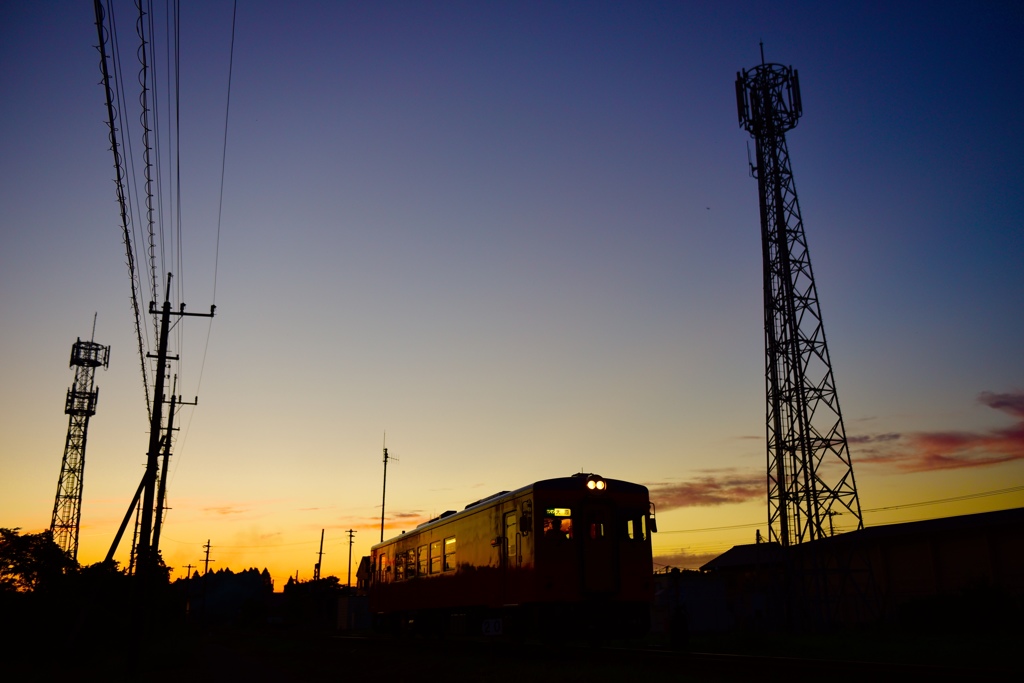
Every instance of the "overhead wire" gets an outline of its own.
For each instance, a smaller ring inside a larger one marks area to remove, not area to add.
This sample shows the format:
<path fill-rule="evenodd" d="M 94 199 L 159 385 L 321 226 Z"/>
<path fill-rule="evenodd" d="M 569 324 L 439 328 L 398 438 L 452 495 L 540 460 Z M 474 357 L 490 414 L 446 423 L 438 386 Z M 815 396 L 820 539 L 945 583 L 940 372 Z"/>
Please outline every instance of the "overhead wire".
<path fill-rule="evenodd" d="M 226 156 L 230 107 L 230 102 L 233 68 L 233 61 L 237 8 L 237 0 L 233 1 L 232 28 L 229 55 L 229 64 L 227 90 L 227 98 L 225 114 L 221 173 L 216 234 L 213 289 L 213 303 L 216 304 L 217 279 L 219 260 L 219 249 L 223 209 L 224 186 L 226 163 Z"/>
<path fill-rule="evenodd" d="M 1002 489 L 966 494 L 935 500 L 889 506 L 874 508 L 864 509 L 864 512 L 878 512 L 925 506 L 942 503 L 957 502 L 998 495 L 1002 495 L 1024 491 L 1024 485 L 1020 485 Z"/>
<path fill-rule="evenodd" d="M 135 166 L 134 147 L 132 143 L 133 136 L 129 134 L 130 119 L 122 118 L 123 129 L 121 132 L 122 144 L 127 150 L 127 157 L 130 168 L 127 178 L 131 179 L 129 186 L 129 207 L 131 219 L 132 240 L 135 264 L 140 264 L 145 262 L 138 249 L 147 242 L 139 218 L 142 213 L 137 183 L 133 180 L 139 176 Z M 115 80 L 120 102 L 127 103 L 128 99 L 124 90 L 125 79 L 120 52 L 120 42 L 117 37 L 116 14 L 111 6 L 111 0 L 108 0 L 108 16 L 111 24 L 112 48 L 114 56 Z M 139 268 L 132 270 L 135 291 L 142 291 L 142 278 Z M 140 352 L 145 353 L 144 349 L 152 347 L 148 326 L 142 326 L 146 344 L 140 347 Z M 151 302 L 156 299 L 156 289 L 147 277 Z M 149 402 L 149 385 L 147 380 L 145 387 L 147 394 L 147 407 Z M 144 370 L 144 375 L 149 375 Z"/>
<path fill-rule="evenodd" d="M 231 35 L 229 51 L 229 62 L 222 153 L 222 163 L 219 196 L 215 248 L 212 304 L 216 305 L 216 296 L 217 278 L 219 266 L 219 249 L 223 209 L 224 186 L 226 171 L 226 158 L 230 113 L 231 88 L 233 73 L 233 63 L 237 18 L 237 0 L 234 0 L 233 6 Z M 196 387 L 197 394 L 201 388 L 212 330 L 212 320 L 208 320 L 207 329 Z M 183 451 L 192 422 L 191 413 L 182 432 L 181 445 Z M 175 462 L 175 469 L 172 475 L 172 479 L 181 460 L 180 453 Z"/>
<path fill-rule="evenodd" d="M 145 399 L 148 414 L 153 413 L 149 396 L 144 347 L 143 343 L 141 317 L 138 294 L 135 254 L 132 244 L 130 222 L 130 195 L 125 186 L 130 187 L 119 146 L 117 122 L 118 118 L 114 104 L 114 99 L 116 90 L 112 90 L 106 47 L 109 38 L 112 48 L 112 63 L 116 70 L 119 62 L 116 51 L 116 35 L 114 31 L 113 13 L 108 10 L 106 14 L 110 16 L 110 30 L 106 28 L 103 5 L 100 0 L 94 0 L 94 9 L 97 27 L 101 67 L 107 110 L 109 132 L 108 137 L 114 158 L 116 193 L 121 215 L 122 235 L 131 285 L 131 301 L 137 340 L 139 349 Z M 115 88 L 120 81 L 115 70 Z"/>
<path fill-rule="evenodd" d="M 153 185 L 151 129 L 149 121 L 149 103 L 150 95 L 148 83 L 150 71 L 148 60 L 148 44 L 146 38 L 146 15 L 142 0 L 134 0 L 139 13 L 136 22 L 136 32 L 141 44 L 136 52 L 140 64 L 138 78 L 141 89 L 139 96 L 140 113 L 139 118 L 142 127 L 143 161 L 143 171 L 150 268 L 150 276 L 155 291 L 159 282 L 157 272 L 157 234 L 154 217 Z M 165 272 L 163 234 L 161 229 L 159 254 L 161 259 L 161 272 Z"/>
<path fill-rule="evenodd" d="M 880 512 L 920 507 L 939 504 L 964 501 L 993 496 L 1024 492 L 1024 484 L 1000 489 L 973 493 L 932 500 L 873 508 L 864 508 L 861 512 Z M 701 532 L 730 530 L 763 526 L 763 522 L 689 529 L 659 531 L 660 534 L 696 533 Z M 920 519 L 904 521 L 921 521 Z"/>
<path fill-rule="evenodd" d="M 147 348 L 152 348 L 149 326 L 142 323 L 143 277 L 140 266 L 148 260 L 149 274 L 145 277 L 151 303 L 154 307 L 164 294 L 162 281 L 168 272 L 168 265 L 175 273 L 174 290 L 168 289 L 168 296 L 175 304 L 183 302 L 186 289 L 184 266 L 181 167 L 181 8 L 178 0 L 166 0 L 164 16 L 166 43 L 163 66 L 157 56 L 157 23 L 153 0 L 135 0 L 138 68 L 137 82 L 140 87 L 138 121 L 141 127 L 142 163 L 138 169 L 128 122 L 115 107 L 115 99 L 122 108 L 128 100 L 112 1 L 94 0 L 108 110 L 109 135 L 114 155 L 124 244 L 130 279 L 132 299 L 147 415 L 152 419 L 153 409 L 151 394 L 154 373 L 166 373 L 165 367 L 149 367 Z M 222 220 L 237 8 L 237 0 L 233 7 L 230 51 L 213 278 L 213 299 L 215 303 L 219 264 L 219 249 Z M 173 343 L 180 360 L 185 339 L 180 317 L 171 328 Z M 208 326 L 197 386 L 201 385 L 211 332 Z M 154 316 L 152 336 L 159 339 L 159 321 Z M 108 69 L 107 44 L 111 51 L 112 74 Z M 181 440 L 183 446 L 191 420 L 191 414 Z M 166 96 L 159 92 L 161 80 L 165 81 Z M 161 113 L 161 106 L 167 110 L 166 124 Z M 170 201 L 165 201 L 168 189 Z"/>
<path fill-rule="evenodd" d="M 180 152 L 181 126 L 180 104 L 181 98 L 180 62 L 181 58 L 180 42 L 181 38 L 180 2 L 174 0 L 174 10 L 173 37 L 174 43 L 173 56 L 174 60 L 175 114 L 175 169 L 176 173 L 175 190 L 175 200 L 176 214 L 174 224 L 176 231 L 178 260 L 177 265 L 178 272 L 185 276 L 183 242 L 181 192 L 181 156 Z M 185 278 L 181 277 L 178 281 L 179 287 L 179 302 L 184 301 Z"/>

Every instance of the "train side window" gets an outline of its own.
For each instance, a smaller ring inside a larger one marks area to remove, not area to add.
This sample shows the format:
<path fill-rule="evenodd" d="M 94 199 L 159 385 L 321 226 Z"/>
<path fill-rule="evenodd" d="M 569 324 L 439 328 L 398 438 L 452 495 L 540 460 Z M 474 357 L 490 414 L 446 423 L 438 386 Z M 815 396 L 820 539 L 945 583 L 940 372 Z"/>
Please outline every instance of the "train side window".
<path fill-rule="evenodd" d="M 405 552 L 400 553 L 396 553 L 395 564 L 395 581 L 401 581 L 405 579 Z"/>
<path fill-rule="evenodd" d="M 436 574 L 441 572 L 441 564 L 442 554 L 441 556 L 442 545 L 441 541 L 435 541 L 430 544 L 430 574 Z"/>
<path fill-rule="evenodd" d="M 428 549 L 426 545 L 418 547 L 417 551 L 418 567 L 418 573 L 421 577 L 428 573 L 429 563 L 429 556 L 427 551 Z"/>
<path fill-rule="evenodd" d="M 411 549 L 405 554 L 406 568 L 406 576 L 410 579 L 415 577 L 417 565 L 416 560 L 416 549 Z"/>
<path fill-rule="evenodd" d="M 456 569 L 456 541 L 455 537 L 450 537 L 444 540 L 444 571 L 450 571 Z"/>

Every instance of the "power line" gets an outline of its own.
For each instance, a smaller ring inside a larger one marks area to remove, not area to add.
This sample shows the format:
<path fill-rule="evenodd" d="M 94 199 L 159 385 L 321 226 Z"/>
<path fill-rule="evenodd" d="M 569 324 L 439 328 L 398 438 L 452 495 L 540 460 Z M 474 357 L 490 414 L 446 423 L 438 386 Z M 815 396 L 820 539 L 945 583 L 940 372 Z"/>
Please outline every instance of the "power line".
<path fill-rule="evenodd" d="M 235 0 L 232 17 L 232 27 L 229 57 L 229 66 L 225 115 L 224 133 L 222 155 L 222 163 L 220 187 L 215 252 L 213 293 L 213 303 L 216 303 L 216 291 L 222 211 L 223 207 L 224 181 L 225 175 L 229 117 L 231 88 L 233 69 L 233 58 L 237 9 L 237 0 Z"/>
<path fill-rule="evenodd" d="M 973 493 L 933 500 L 874 508 L 865 508 L 862 512 L 879 512 L 926 506 L 931 505 L 969 500 L 986 497 L 1024 492 L 1024 485 L 1020 485 L 1002 489 Z M 730 530 L 746 528 L 752 528 L 762 526 L 762 522 L 724 526 L 664 531 L 658 533 L 663 534 L 692 533 L 700 532 Z M 910 521 L 921 521 L 919 520 L 906 520 Z"/>
<path fill-rule="evenodd" d="M 217 547 L 228 549 L 256 549 L 277 548 L 299 546 L 307 546 L 313 543 L 306 541 L 302 542 L 298 542 L 271 544 L 245 545 L 237 545 L 221 544 Z M 164 540 L 185 545 L 194 545 L 195 541 L 183 541 L 164 536 Z"/>
<path fill-rule="evenodd" d="M 715 531 L 757 527 L 762 526 L 763 522 L 759 522 L 755 523 L 750 523 L 725 526 L 691 529 L 664 531 L 660 531 L 659 534 L 666 534 L 685 533 L 698 532 Z"/>
<path fill-rule="evenodd" d="M 866 512 L 877 512 L 924 506 L 942 503 L 962 501 L 997 495 L 1002 495 L 1024 491 L 1024 485 L 1002 489 L 963 495 L 929 501 L 867 509 L 863 510 Z"/>

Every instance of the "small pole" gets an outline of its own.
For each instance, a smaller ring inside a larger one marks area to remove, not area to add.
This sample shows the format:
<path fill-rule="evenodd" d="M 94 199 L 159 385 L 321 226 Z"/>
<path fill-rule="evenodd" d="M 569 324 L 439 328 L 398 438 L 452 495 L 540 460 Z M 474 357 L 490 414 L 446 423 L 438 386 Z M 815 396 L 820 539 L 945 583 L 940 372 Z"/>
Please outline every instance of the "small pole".
<path fill-rule="evenodd" d="M 318 554 L 318 561 L 315 566 L 314 576 L 314 580 L 319 580 L 321 576 L 321 567 L 323 551 L 324 529 L 322 529 L 321 534 L 320 544 L 320 548 Z"/>
<path fill-rule="evenodd" d="M 382 510 L 381 519 L 380 541 L 382 542 L 384 538 L 385 512 L 386 498 L 386 481 L 387 465 L 389 457 L 386 445 L 386 432 L 384 436 L 383 459 L 384 466 L 383 477 Z"/>
<path fill-rule="evenodd" d="M 210 560 L 209 557 L 211 547 L 209 538 L 207 544 L 202 547 L 205 549 L 204 570 L 204 575 L 209 572 L 208 566 L 210 562 L 216 560 Z"/>
<path fill-rule="evenodd" d="M 352 552 L 353 538 L 356 531 L 352 529 L 346 531 L 349 537 L 348 570 L 347 585 L 351 588 L 351 572 Z"/>

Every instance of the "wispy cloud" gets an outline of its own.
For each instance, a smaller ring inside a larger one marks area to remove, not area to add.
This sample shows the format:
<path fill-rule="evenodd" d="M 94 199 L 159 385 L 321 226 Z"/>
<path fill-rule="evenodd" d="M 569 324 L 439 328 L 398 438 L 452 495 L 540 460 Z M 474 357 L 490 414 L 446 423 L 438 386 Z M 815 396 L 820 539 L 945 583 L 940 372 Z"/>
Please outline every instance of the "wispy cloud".
<path fill-rule="evenodd" d="M 389 513 L 385 518 L 385 533 L 411 529 L 424 522 L 428 521 L 429 517 L 421 511 Z M 381 526 L 380 517 L 366 517 L 355 521 L 347 521 L 343 524 L 357 530 L 380 532 Z"/>
<path fill-rule="evenodd" d="M 250 511 L 251 508 L 235 505 L 222 505 L 220 506 L 213 506 L 203 507 L 202 511 L 224 516 L 243 514 Z"/>
<path fill-rule="evenodd" d="M 684 482 L 649 484 L 651 497 L 659 512 L 686 507 L 712 506 L 742 502 L 763 497 L 765 493 L 765 474 L 739 471 L 732 469 L 716 471 L 706 471 L 707 473 Z"/>
<path fill-rule="evenodd" d="M 977 431 L 954 430 L 910 433 L 906 434 L 892 433 L 859 436 L 849 441 L 858 448 L 853 454 L 856 463 L 889 468 L 904 473 L 983 467 L 1024 459 L 1024 392 L 1003 393 L 983 392 L 976 398 L 982 404 L 1005 413 L 1017 419 L 1017 423 L 1005 428 Z"/>

